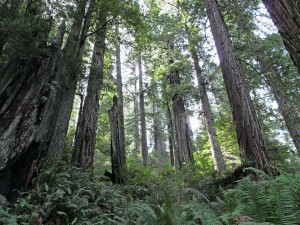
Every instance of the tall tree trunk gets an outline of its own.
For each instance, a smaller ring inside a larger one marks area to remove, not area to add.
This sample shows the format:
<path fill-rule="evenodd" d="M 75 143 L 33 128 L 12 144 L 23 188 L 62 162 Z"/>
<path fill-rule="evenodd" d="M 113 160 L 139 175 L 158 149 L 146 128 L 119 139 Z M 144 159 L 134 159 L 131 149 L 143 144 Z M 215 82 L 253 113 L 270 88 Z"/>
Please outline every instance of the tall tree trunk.
<path fill-rule="evenodd" d="M 159 167 L 161 167 L 165 164 L 166 158 L 166 152 L 165 147 L 163 130 L 160 112 L 159 107 L 158 109 L 156 94 L 158 92 L 155 92 L 153 96 L 153 105 L 154 123 L 154 148 L 156 151 L 159 164 Z"/>
<path fill-rule="evenodd" d="M 271 17 L 281 36 L 286 47 L 290 54 L 292 60 L 297 68 L 300 74 L 300 7 L 299 0 L 262 0 L 267 9 Z"/>
<path fill-rule="evenodd" d="M 198 85 L 204 118 L 208 134 L 210 146 L 212 157 L 214 163 L 214 167 L 216 171 L 221 171 L 226 169 L 226 165 L 222 154 L 220 146 L 217 139 L 217 135 L 215 127 L 215 124 L 211 108 L 206 89 L 206 85 L 199 63 L 199 59 L 194 45 L 191 41 L 190 33 L 189 29 L 187 25 L 185 25 L 185 28 L 188 36 L 189 46 L 193 61 L 198 83 Z"/>
<path fill-rule="evenodd" d="M 127 170 L 126 169 L 126 159 L 125 140 L 124 119 L 123 94 L 122 74 L 121 69 L 121 57 L 120 42 L 119 25 L 119 21 L 117 21 L 116 26 L 116 36 L 118 37 L 118 41 L 116 45 L 116 62 L 117 82 L 118 104 L 118 111 L 119 127 L 120 131 L 119 136 L 120 141 L 121 157 L 121 162 L 123 166 L 123 169 Z"/>
<path fill-rule="evenodd" d="M 134 153 L 137 158 L 138 153 L 139 155 L 140 149 L 140 142 L 139 137 L 140 133 L 139 128 L 139 109 L 138 105 L 139 105 L 137 93 L 137 85 L 135 82 L 135 90 L 133 94 L 134 102 L 134 115 L 135 133 L 135 151 Z"/>
<path fill-rule="evenodd" d="M 118 100 L 117 96 L 114 96 L 113 101 L 113 105 L 112 107 L 109 111 L 110 127 L 111 131 L 111 152 L 112 172 L 112 182 L 115 184 L 120 184 L 124 183 L 124 166 L 125 166 L 122 162 L 122 152 L 120 140 L 120 134 L 121 128 L 119 122 L 120 121 L 118 117 L 119 117 Z"/>
<path fill-rule="evenodd" d="M 261 130 L 249 93 L 246 87 L 245 81 L 241 73 L 239 63 L 236 58 L 232 43 L 229 37 L 230 36 L 216 0 L 206 0 L 206 5 L 209 21 L 220 61 L 221 68 L 233 115 L 236 126 L 236 130 L 242 161 L 245 162 L 249 161 L 254 163 L 256 168 L 260 169 L 272 176 L 274 174 L 269 164 L 269 160 Z"/>
<path fill-rule="evenodd" d="M 87 89 L 87 96 L 85 97 L 84 104 L 82 112 L 79 116 L 77 127 L 77 131 L 75 137 L 75 144 L 73 153 L 72 158 L 72 163 L 75 164 L 85 170 L 91 167 L 93 163 L 94 153 L 96 138 L 96 132 L 98 124 L 99 100 L 100 91 L 103 81 L 103 66 L 105 49 L 106 25 L 96 33 L 96 40 L 95 40 L 93 53 L 90 72 Z M 107 15 L 107 11 L 104 7 L 99 14 L 98 22 L 99 26 L 101 26 L 106 23 Z"/>
<path fill-rule="evenodd" d="M 171 131 L 172 133 L 172 128 L 169 122 L 168 125 L 168 139 L 169 147 L 170 157 L 171 165 L 174 166 L 175 166 L 174 155 L 174 147 L 172 134 Z"/>
<path fill-rule="evenodd" d="M 90 25 L 93 9 L 95 5 L 95 0 L 91 0 L 87 13 L 85 15 L 86 0 L 85 0 L 84 5 L 82 0 L 80 12 L 74 21 L 71 30 L 74 29 L 75 36 L 69 36 L 68 38 L 72 44 L 67 46 L 67 43 L 64 50 L 66 55 L 67 60 L 63 72 L 69 79 L 67 86 L 67 91 L 63 100 L 61 106 L 58 119 L 55 126 L 55 131 L 51 141 L 47 157 L 49 163 L 52 164 L 60 160 L 62 156 L 65 146 L 65 142 L 70 119 L 77 86 L 77 82 L 82 58 L 84 51 L 84 46 L 87 33 Z M 75 51 L 71 49 L 75 49 Z"/>
<path fill-rule="evenodd" d="M 147 167 L 148 165 L 148 151 L 147 140 L 146 121 L 145 111 L 144 94 L 143 81 L 142 64 L 141 55 L 139 55 L 138 61 L 139 79 L 139 83 L 140 101 L 140 114 L 141 126 L 142 144 L 142 157 L 144 165 L 145 166 Z"/>
<path fill-rule="evenodd" d="M 174 117 L 174 122 L 176 134 L 176 138 L 177 146 L 179 150 L 179 165 L 181 168 L 184 163 L 186 164 L 193 163 L 194 161 L 192 149 L 192 142 L 190 136 L 187 119 L 185 107 L 183 98 L 178 91 L 175 91 L 172 96 L 173 107 Z M 178 86 L 180 85 L 180 81 L 179 70 L 175 70 L 170 72 L 169 77 L 169 81 L 171 86 L 173 90 L 178 90 Z M 170 56 L 173 49 L 173 44 L 169 44 L 168 54 L 169 56 L 169 63 L 170 67 L 174 62 L 174 59 Z"/>
<path fill-rule="evenodd" d="M 170 153 L 171 165 L 175 166 L 176 168 L 179 167 L 181 168 L 182 164 L 180 160 L 179 154 L 179 150 L 176 144 L 175 136 L 174 131 L 173 117 L 171 111 L 169 104 L 170 103 L 167 103 L 168 119 L 168 129 L 169 141 Z"/>
<path fill-rule="evenodd" d="M 274 66 L 267 63 L 261 61 L 261 64 L 264 70 L 264 79 L 271 89 L 273 95 L 278 105 L 278 108 L 284 119 L 286 126 L 291 136 L 293 142 L 296 148 L 298 154 L 300 155 L 300 122 L 299 109 L 290 99 L 287 91 L 280 77 Z M 267 64 L 269 68 L 265 68 Z"/>
<path fill-rule="evenodd" d="M 18 198 L 19 192 L 24 190 L 29 184 L 32 179 L 38 173 L 43 158 L 47 152 L 54 129 L 53 130 L 58 114 L 60 104 L 65 92 L 64 86 L 65 82 L 65 78 L 62 74 L 62 70 L 64 63 L 64 58 L 59 45 L 50 58 L 37 61 L 31 60 L 27 62 L 19 59 L 10 63 L 4 71 L 3 76 L 9 79 L 2 79 L 0 86 L 0 166 L 0 194 L 4 195 L 9 201 L 14 201 Z M 57 43 L 63 43 L 61 38 Z M 59 34 L 60 36 L 62 38 L 64 34 Z M 63 29 L 59 30 L 64 33 Z"/>

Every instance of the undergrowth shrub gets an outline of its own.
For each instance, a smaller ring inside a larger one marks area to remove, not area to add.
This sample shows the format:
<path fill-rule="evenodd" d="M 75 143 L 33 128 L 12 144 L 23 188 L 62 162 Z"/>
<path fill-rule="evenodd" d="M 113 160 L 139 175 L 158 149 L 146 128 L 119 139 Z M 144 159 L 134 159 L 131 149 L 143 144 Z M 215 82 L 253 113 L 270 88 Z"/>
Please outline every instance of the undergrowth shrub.
<path fill-rule="evenodd" d="M 249 223 L 258 224 L 263 223 L 267 224 L 290 225 L 296 225 L 300 224 L 300 212 L 299 208 L 300 190 L 300 173 L 288 174 L 282 175 L 274 179 L 266 177 L 259 181 L 253 181 L 251 177 L 247 177 L 238 182 L 236 188 L 224 191 L 225 202 L 224 209 L 224 213 L 221 218 L 228 224 L 251 224 Z"/>
<path fill-rule="evenodd" d="M 144 174 L 151 173 L 151 179 L 145 179 L 138 173 L 143 171 L 138 165 L 132 170 L 128 170 L 130 175 L 137 174 L 125 185 L 113 185 L 108 182 L 101 182 L 89 172 L 83 172 L 79 169 L 64 165 L 58 165 L 42 172 L 33 182 L 34 188 L 23 194 L 16 204 L 12 205 L 0 196 L 0 224 L 10 225 L 27 224 L 63 225 L 76 224 L 90 225 L 99 224 L 108 225 L 112 224 L 129 225 L 212 225 L 226 224 L 231 225 L 295 225 L 300 224 L 300 173 L 284 174 L 274 179 L 254 169 L 249 169 L 253 172 L 259 173 L 260 181 L 255 181 L 248 177 L 238 181 L 235 188 L 221 191 L 222 196 L 211 197 L 207 189 L 213 186 L 213 178 L 208 178 L 197 181 L 195 177 L 201 178 L 199 174 L 194 177 L 182 177 L 188 174 L 184 171 L 173 175 L 171 168 L 162 168 L 159 172 L 148 168 Z M 190 173 L 194 168 L 187 168 Z"/>

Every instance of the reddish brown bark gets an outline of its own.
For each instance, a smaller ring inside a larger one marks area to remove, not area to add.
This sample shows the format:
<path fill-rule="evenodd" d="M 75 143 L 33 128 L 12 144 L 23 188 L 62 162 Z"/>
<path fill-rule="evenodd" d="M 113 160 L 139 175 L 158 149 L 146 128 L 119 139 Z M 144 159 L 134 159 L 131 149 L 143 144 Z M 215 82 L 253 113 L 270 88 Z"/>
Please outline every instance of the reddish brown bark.
<path fill-rule="evenodd" d="M 141 127 L 142 145 L 142 157 L 144 165 L 145 166 L 147 167 L 148 165 L 148 150 L 147 139 L 146 120 L 145 109 L 144 96 L 143 79 L 142 66 L 141 57 L 140 55 L 138 60 L 139 78 L 139 83 L 140 101 L 140 113 Z"/>
<path fill-rule="evenodd" d="M 77 127 L 77 131 L 75 137 L 75 145 L 72 158 L 72 162 L 78 166 L 85 170 L 89 168 L 93 165 L 94 157 L 94 152 L 96 140 L 96 133 L 98 124 L 99 100 L 100 91 L 103 81 L 103 66 L 104 60 L 105 46 L 106 26 L 105 26 L 96 33 L 96 40 L 94 44 L 94 49 L 92 58 L 91 67 L 88 84 L 87 91 L 87 96 L 85 97 L 84 104 L 82 112 L 79 116 Z M 107 13 L 106 8 L 100 12 L 100 17 L 98 20 L 98 24 L 102 25 L 106 23 Z"/>
<path fill-rule="evenodd" d="M 267 9 L 271 17 L 281 36 L 286 47 L 289 52 L 292 59 L 297 68 L 300 74 L 300 7 L 299 0 L 262 0 Z"/>
<path fill-rule="evenodd" d="M 239 62 L 237 61 L 232 43 L 229 37 L 229 33 L 216 0 L 206 0 L 206 7 L 211 27 L 212 32 L 220 62 L 221 68 L 233 115 L 233 118 L 236 125 L 236 130 L 241 156 L 243 162 L 251 161 L 255 164 L 256 168 L 261 169 L 271 176 L 274 174 L 272 168 L 270 167 L 269 160 L 261 130 L 248 90 L 247 90 L 245 81 L 241 73 Z"/>

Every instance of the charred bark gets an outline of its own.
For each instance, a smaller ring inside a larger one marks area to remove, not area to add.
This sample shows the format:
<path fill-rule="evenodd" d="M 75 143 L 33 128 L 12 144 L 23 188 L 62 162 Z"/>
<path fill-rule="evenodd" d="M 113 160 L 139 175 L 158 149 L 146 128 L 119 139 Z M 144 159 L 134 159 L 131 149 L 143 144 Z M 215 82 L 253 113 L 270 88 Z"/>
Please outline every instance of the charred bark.
<path fill-rule="evenodd" d="M 1 79 L 0 90 L 1 100 L 0 113 L 0 193 L 12 201 L 16 200 L 18 193 L 24 189 L 38 172 L 42 163 L 42 160 L 47 153 L 54 130 L 62 100 L 66 92 L 66 86 L 68 83 L 68 79 L 63 72 L 64 64 L 67 55 L 62 53 L 60 48 L 55 48 L 50 58 L 41 60 L 24 60 L 18 59 L 10 63 L 4 71 L 3 70 L 5 79 Z M 70 37 L 74 34 L 71 32 Z M 70 45 L 70 41 L 66 45 Z"/>
<path fill-rule="evenodd" d="M 300 74 L 300 5 L 299 0 L 262 0 L 267 9 L 270 15 L 282 38 L 287 50 L 290 54 L 292 60 L 297 68 Z"/>
<path fill-rule="evenodd" d="M 220 64 L 229 100 L 233 115 L 233 118 L 236 125 L 236 129 L 242 162 L 250 161 L 255 163 L 255 167 L 264 171 L 268 174 L 272 176 L 274 175 L 272 168 L 270 167 L 269 160 L 261 130 L 248 90 L 247 90 L 245 81 L 241 73 L 239 63 L 236 58 L 232 43 L 229 37 L 230 36 L 216 0 L 206 0 L 206 7 L 210 24 L 218 55 L 220 60 Z"/>
<path fill-rule="evenodd" d="M 46 59 L 40 62 L 28 62 L 24 67 L 19 70 L 15 70 L 15 67 L 6 71 L 11 74 L 11 79 L 6 84 L 3 90 L 1 87 L 1 94 L 5 100 L 1 102 L 0 112 L 0 194 L 4 195 L 8 200 L 13 201 L 18 198 L 18 191 L 24 190 L 31 180 L 38 172 L 43 158 L 47 152 L 50 140 L 53 133 L 53 128 L 56 121 L 60 104 L 59 100 L 62 98 L 64 92 L 63 88 L 59 88 L 56 84 L 60 84 L 63 79 L 60 72 L 63 62 L 63 54 L 58 50 L 53 55 L 50 59 Z M 14 62 L 8 66 L 14 66 Z"/>

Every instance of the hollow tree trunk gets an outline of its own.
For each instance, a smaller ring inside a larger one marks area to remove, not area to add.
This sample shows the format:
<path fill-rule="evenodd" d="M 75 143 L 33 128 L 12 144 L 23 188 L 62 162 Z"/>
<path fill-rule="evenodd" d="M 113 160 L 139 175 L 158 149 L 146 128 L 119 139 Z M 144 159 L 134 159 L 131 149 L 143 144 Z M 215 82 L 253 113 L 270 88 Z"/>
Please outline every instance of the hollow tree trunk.
<path fill-rule="evenodd" d="M 229 34 L 225 23 L 216 0 L 206 0 L 206 6 L 212 32 L 220 62 L 221 68 L 231 107 L 234 121 L 236 125 L 236 129 L 242 162 L 246 162 L 249 161 L 254 163 L 255 167 L 264 171 L 271 176 L 274 174 L 269 164 L 269 160 L 261 130 L 249 93 L 246 87 L 245 81 L 241 73 L 239 63 L 236 58 L 232 43 L 229 37 Z"/>
<path fill-rule="evenodd" d="M 174 117 L 174 122 L 176 134 L 176 138 L 177 146 L 179 150 L 179 164 L 180 168 L 185 164 L 193 163 L 194 161 L 192 149 L 192 143 L 189 132 L 188 124 L 185 107 L 183 98 L 179 93 L 175 91 L 172 96 L 173 107 Z M 178 90 L 178 86 L 180 85 L 180 81 L 179 70 L 175 70 L 170 72 L 169 77 L 169 81 L 171 86 L 173 90 Z M 174 62 L 174 59 L 170 56 L 173 49 L 173 44 L 169 44 L 168 54 L 169 56 L 169 63 L 170 67 Z"/>
<path fill-rule="evenodd" d="M 95 5 L 95 0 L 91 1 L 88 10 L 85 14 L 86 0 L 82 0 L 80 6 L 76 19 L 75 19 L 71 29 L 74 35 L 72 36 L 69 35 L 67 43 L 65 49 L 64 49 L 67 61 L 66 62 L 63 72 L 69 79 L 66 85 L 67 91 L 61 104 L 61 106 L 58 119 L 55 126 L 55 131 L 51 141 L 47 157 L 49 164 L 55 163 L 61 159 L 65 146 L 65 142 L 70 119 L 77 86 L 78 74 L 84 50 L 85 39 L 90 25 L 93 9 Z M 71 45 L 67 45 L 69 40 L 70 44 Z"/>
<path fill-rule="evenodd" d="M 0 194 L 4 195 L 7 199 L 13 202 L 18 198 L 19 192 L 25 189 L 32 179 L 38 173 L 43 158 L 47 152 L 52 135 L 60 106 L 60 102 L 64 95 L 65 90 L 63 86 L 65 79 L 62 75 L 62 69 L 64 62 L 64 58 L 59 46 L 52 54 L 51 58 L 38 61 L 29 61 L 17 60 L 10 63 L 4 71 L 4 77 L 8 77 L 8 79 L 2 79 L 0 86 L 0 189 Z M 63 42 L 60 39 L 59 43 Z"/>
<path fill-rule="evenodd" d="M 140 54 L 138 60 L 139 78 L 139 83 L 140 101 L 140 113 L 141 127 L 142 145 L 142 157 L 144 165 L 145 166 L 147 167 L 148 165 L 148 152 L 147 139 L 146 122 L 145 107 L 144 98 L 144 94 L 143 81 L 142 64 L 141 58 Z"/>
<path fill-rule="evenodd" d="M 119 39 L 117 43 L 116 46 L 116 63 L 117 79 L 117 83 L 118 103 L 118 111 L 119 127 L 120 131 L 119 136 L 120 140 L 121 156 L 121 162 L 123 166 L 124 164 L 124 169 L 126 169 L 125 164 L 126 166 L 126 159 L 125 140 L 124 119 L 123 94 L 122 74 L 121 69 L 121 54 L 120 45 L 120 41 Z M 119 25 L 117 21 L 116 26 L 116 36 L 119 38 Z"/>
<path fill-rule="evenodd" d="M 188 36 L 189 46 L 193 61 L 198 83 L 198 87 L 200 94 L 200 96 L 205 123 L 207 129 L 212 157 L 214 163 L 214 167 L 216 171 L 221 171 L 226 169 L 226 165 L 222 154 L 220 146 L 217 139 L 217 135 L 215 127 L 215 124 L 211 108 L 206 89 L 206 84 L 199 64 L 199 60 L 198 56 L 196 52 L 195 46 L 192 42 L 191 44 L 191 39 L 189 29 L 187 25 L 185 25 L 185 29 L 187 33 Z"/>
<path fill-rule="evenodd" d="M 287 49 L 290 54 L 292 60 L 297 68 L 300 74 L 300 5 L 299 0 L 262 0 L 267 9 L 272 19 L 280 34 Z"/>
<path fill-rule="evenodd" d="M 91 167 L 93 163 L 95 145 L 96 141 L 96 133 L 98 124 L 99 100 L 100 91 L 103 81 L 103 67 L 105 48 L 106 26 L 105 26 L 96 33 L 96 40 L 95 40 L 90 72 L 87 89 L 87 94 L 84 103 L 83 110 L 79 117 L 77 125 L 77 131 L 75 137 L 75 144 L 72 159 L 72 163 L 73 163 L 85 170 Z M 99 26 L 101 26 L 106 23 L 107 15 L 107 10 L 103 8 L 99 14 L 98 22 Z"/>
<path fill-rule="evenodd" d="M 112 173 L 112 182 L 115 184 L 120 184 L 124 183 L 124 173 L 123 175 L 124 169 L 124 165 L 122 162 L 122 152 L 120 140 L 120 131 L 121 129 L 119 125 L 119 121 L 118 117 L 121 115 L 119 115 L 118 106 L 118 98 L 114 95 L 113 101 L 113 105 L 109 112 L 110 127 L 111 133 L 111 153 Z"/>

